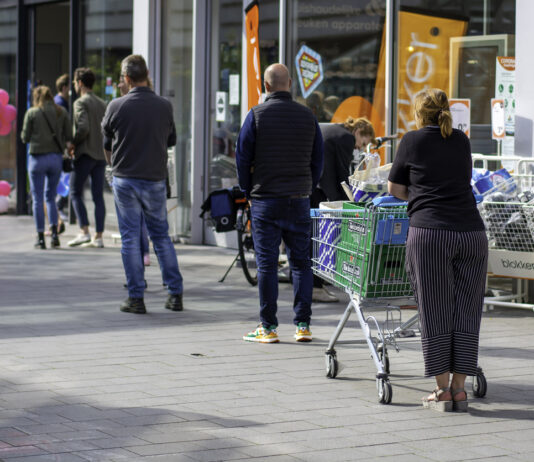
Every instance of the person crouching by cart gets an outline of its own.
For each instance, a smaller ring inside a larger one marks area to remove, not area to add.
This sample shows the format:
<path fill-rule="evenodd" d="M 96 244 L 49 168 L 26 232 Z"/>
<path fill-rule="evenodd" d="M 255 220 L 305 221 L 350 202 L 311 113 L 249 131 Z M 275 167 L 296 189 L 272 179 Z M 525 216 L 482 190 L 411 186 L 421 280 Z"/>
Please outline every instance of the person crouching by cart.
<path fill-rule="evenodd" d="M 252 230 L 258 270 L 258 282 L 260 302 L 260 325 L 242 338 L 246 341 L 265 343 L 275 343 L 279 341 L 277 332 L 278 264 L 280 241 L 284 241 L 293 278 L 295 339 L 300 342 L 313 340 L 310 329 L 313 277 L 309 250 L 311 243 L 310 194 L 317 184 L 321 173 L 323 161 L 323 141 L 317 120 L 309 109 L 292 100 L 290 91 L 291 81 L 287 67 L 282 64 L 272 64 L 266 69 L 264 78 L 267 95 L 265 102 L 254 107 L 249 112 L 242 127 L 237 141 L 236 160 L 240 187 L 251 201 Z"/>
<path fill-rule="evenodd" d="M 452 119 L 446 94 L 440 89 L 427 89 L 418 93 L 414 100 L 417 130 L 406 133 L 400 143 L 389 177 L 389 192 L 397 198 L 408 201 L 408 213 L 410 224 L 406 247 L 406 267 L 419 309 L 425 376 L 434 376 L 438 387 L 423 400 L 423 407 L 443 411 L 468 411 L 467 396 L 464 387 L 466 377 L 477 374 L 479 336 L 487 266 L 488 244 L 484 225 L 476 206 L 470 183 L 472 166 L 470 143 L 464 132 L 452 128 Z"/>
<path fill-rule="evenodd" d="M 320 203 L 326 201 L 330 202 L 348 200 L 341 184 L 343 182 L 349 183 L 350 170 L 354 157 L 355 152 L 359 153 L 365 150 L 366 146 L 375 138 L 374 128 L 370 121 L 364 117 L 354 118 L 349 116 L 341 125 L 336 123 L 320 124 L 321 131 L 324 143 L 324 166 L 319 184 L 312 193 L 310 200 L 312 208 L 319 208 Z M 331 303 L 340 301 L 335 295 L 328 291 L 320 277 L 314 275 L 314 285 L 312 297 L 313 302 Z"/>

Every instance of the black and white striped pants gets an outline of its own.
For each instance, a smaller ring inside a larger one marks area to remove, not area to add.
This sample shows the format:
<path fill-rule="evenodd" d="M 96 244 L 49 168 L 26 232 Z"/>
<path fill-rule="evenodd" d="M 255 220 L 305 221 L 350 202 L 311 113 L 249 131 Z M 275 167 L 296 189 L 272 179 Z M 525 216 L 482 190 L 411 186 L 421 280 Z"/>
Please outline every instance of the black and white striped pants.
<path fill-rule="evenodd" d="M 406 269 L 415 294 L 419 312 L 423 353 L 425 368 L 425 376 L 434 376 L 447 372 L 476 375 L 480 326 L 485 288 L 487 266 L 488 244 L 485 231 L 461 232 L 446 230 L 410 227 L 406 247 Z"/>

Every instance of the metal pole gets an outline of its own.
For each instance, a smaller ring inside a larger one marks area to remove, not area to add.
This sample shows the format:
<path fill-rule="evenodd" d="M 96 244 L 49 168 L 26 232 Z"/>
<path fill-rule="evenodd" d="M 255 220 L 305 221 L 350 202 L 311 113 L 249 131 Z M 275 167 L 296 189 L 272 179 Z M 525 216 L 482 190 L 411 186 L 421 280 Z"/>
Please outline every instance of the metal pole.
<path fill-rule="evenodd" d="M 280 0 L 279 19 L 279 63 L 286 64 L 287 39 L 286 32 L 286 23 L 287 1 L 285 0 Z"/>
<path fill-rule="evenodd" d="M 28 60 L 29 56 L 28 51 L 29 46 L 28 33 L 29 29 L 28 18 L 29 11 L 24 5 L 22 0 L 19 0 L 17 6 L 17 49 L 16 72 L 16 96 L 17 114 L 16 159 L 16 213 L 19 215 L 28 213 L 27 176 L 27 151 L 26 144 L 22 143 L 19 134 L 23 124 L 24 115 L 26 111 L 28 87 Z M 33 39 L 34 34 L 31 34 Z"/>
<path fill-rule="evenodd" d="M 488 0 L 484 0 L 483 7 L 483 35 L 487 35 L 488 33 Z"/>
<path fill-rule="evenodd" d="M 397 52 L 396 48 L 397 42 L 398 0 L 386 0 L 386 15 L 385 19 L 386 37 L 386 52 L 385 75 L 385 135 L 395 133 L 397 126 L 397 119 L 396 121 L 397 109 L 396 99 L 397 69 L 396 63 Z M 391 162 L 393 157 L 394 147 L 394 142 L 386 150 L 386 162 Z"/>

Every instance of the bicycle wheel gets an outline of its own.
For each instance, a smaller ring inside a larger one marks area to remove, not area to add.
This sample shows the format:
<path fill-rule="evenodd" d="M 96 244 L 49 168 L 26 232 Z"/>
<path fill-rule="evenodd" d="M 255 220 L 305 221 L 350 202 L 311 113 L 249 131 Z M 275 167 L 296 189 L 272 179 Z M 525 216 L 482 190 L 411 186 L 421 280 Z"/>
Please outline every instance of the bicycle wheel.
<path fill-rule="evenodd" d="M 253 286 L 257 285 L 257 269 L 251 225 L 250 210 L 249 208 L 245 208 L 238 218 L 236 223 L 238 242 L 239 258 L 243 272 L 248 282 Z"/>

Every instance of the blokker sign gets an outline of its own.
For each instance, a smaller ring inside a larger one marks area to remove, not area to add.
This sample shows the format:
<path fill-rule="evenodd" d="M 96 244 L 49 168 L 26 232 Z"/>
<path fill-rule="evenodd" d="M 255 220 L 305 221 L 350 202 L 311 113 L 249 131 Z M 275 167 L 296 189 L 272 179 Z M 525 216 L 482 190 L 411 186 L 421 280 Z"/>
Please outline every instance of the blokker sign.
<path fill-rule="evenodd" d="M 490 250 L 488 260 L 488 273 L 489 273 L 499 276 L 514 277 L 519 278 L 534 279 L 534 253 L 528 252 L 517 252 L 505 250 Z"/>

